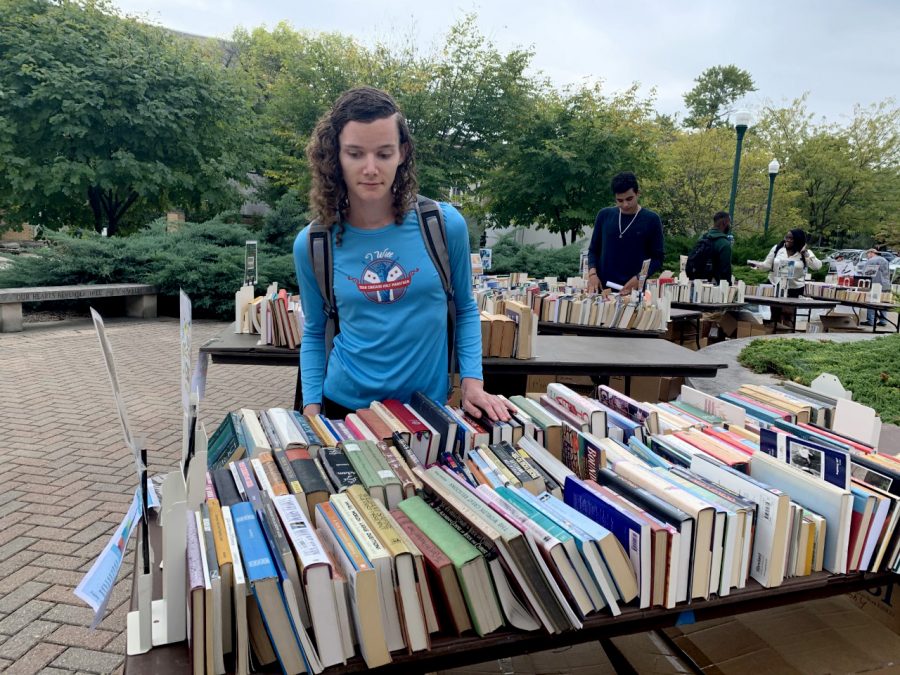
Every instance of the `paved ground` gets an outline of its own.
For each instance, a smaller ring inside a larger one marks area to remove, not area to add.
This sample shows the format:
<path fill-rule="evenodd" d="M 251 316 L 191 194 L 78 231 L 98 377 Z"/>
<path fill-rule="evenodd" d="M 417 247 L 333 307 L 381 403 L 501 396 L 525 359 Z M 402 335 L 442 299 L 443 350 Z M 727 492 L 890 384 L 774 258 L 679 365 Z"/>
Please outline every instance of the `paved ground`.
<path fill-rule="evenodd" d="M 22 334 L 0 334 L 0 483 L 5 487 L 0 492 L 0 671 L 7 673 L 121 673 L 125 647 L 124 631 L 130 590 L 131 555 L 127 558 L 109 604 L 109 613 L 96 631 L 88 631 L 92 612 L 72 592 L 124 515 L 135 486 L 132 458 L 124 445 L 96 335 L 89 320 L 76 320 L 29 326 Z M 148 440 L 151 473 L 162 473 L 174 467 L 180 454 L 179 322 L 165 318 L 156 320 L 109 319 L 107 326 L 133 431 Z M 227 411 L 240 407 L 260 408 L 291 405 L 295 375 L 290 368 L 211 365 L 201 419 L 213 429 Z M 225 323 L 199 321 L 194 323 L 193 348 L 224 329 Z"/>
<path fill-rule="evenodd" d="M 24 333 L 0 334 L 0 482 L 4 489 L 0 491 L 0 673 L 108 673 L 122 670 L 125 649 L 124 630 L 130 590 L 131 555 L 127 558 L 109 605 L 109 613 L 96 631 L 88 631 L 92 612 L 72 592 L 126 512 L 135 486 L 133 461 L 124 445 L 95 331 L 88 320 L 29 326 Z M 109 319 L 107 327 L 133 432 L 148 439 L 150 472 L 163 472 L 175 466 L 180 453 L 179 333 L 177 320 Z M 200 414 L 208 428 L 214 428 L 228 410 L 290 405 L 293 398 L 293 372 L 287 368 L 210 365 L 208 393 Z M 224 323 L 199 321 L 194 323 L 193 348 L 224 329 Z"/>

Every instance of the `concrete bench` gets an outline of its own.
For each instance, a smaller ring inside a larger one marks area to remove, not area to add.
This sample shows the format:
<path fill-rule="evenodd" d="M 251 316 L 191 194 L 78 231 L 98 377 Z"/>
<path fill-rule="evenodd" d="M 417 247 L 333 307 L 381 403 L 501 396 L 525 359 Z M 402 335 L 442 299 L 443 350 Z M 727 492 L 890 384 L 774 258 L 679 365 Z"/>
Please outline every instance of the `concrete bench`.
<path fill-rule="evenodd" d="M 141 318 L 155 318 L 157 314 L 157 287 L 143 284 L 98 284 L 89 285 L 13 288 L 0 289 L 0 332 L 18 332 L 23 330 L 22 303 L 58 300 L 70 300 L 115 297 L 126 297 L 127 316 Z"/>

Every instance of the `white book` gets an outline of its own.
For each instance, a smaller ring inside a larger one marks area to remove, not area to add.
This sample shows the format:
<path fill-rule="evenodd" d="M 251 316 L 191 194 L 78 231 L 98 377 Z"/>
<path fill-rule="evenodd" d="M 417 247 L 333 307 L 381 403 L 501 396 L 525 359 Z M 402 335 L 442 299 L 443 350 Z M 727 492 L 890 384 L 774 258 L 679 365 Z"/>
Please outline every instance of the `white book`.
<path fill-rule="evenodd" d="M 263 430 L 255 411 L 248 409 L 240 409 L 241 420 L 248 446 L 247 451 L 248 457 L 255 457 L 260 452 L 267 451 L 271 452 L 272 449 Z"/>
<path fill-rule="evenodd" d="M 282 449 L 286 450 L 296 448 L 306 448 L 308 444 L 307 440 L 293 419 L 292 413 L 284 408 L 269 408 L 267 411 L 268 418 L 271 423 Z"/>
<path fill-rule="evenodd" d="M 790 497 L 779 489 L 763 483 L 737 471 L 707 455 L 702 453 L 692 456 L 691 470 L 698 475 L 739 495 L 757 504 L 756 533 L 753 542 L 752 562 L 750 566 L 750 576 L 766 587 L 774 587 L 780 585 L 784 576 L 784 558 L 786 550 L 789 525 Z"/>
<path fill-rule="evenodd" d="M 342 638 L 340 634 L 340 624 L 332 580 L 332 569 L 331 562 L 308 519 L 298 505 L 293 495 L 273 496 L 273 502 L 293 550 L 300 575 L 300 582 L 304 590 L 316 642 L 317 652 L 323 667 L 345 662 Z"/>
<path fill-rule="evenodd" d="M 406 645 L 402 632 L 394 588 L 392 560 L 389 554 L 346 494 L 331 495 L 331 503 L 347 525 L 364 554 L 374 566 L 378 574 L 379 588 L 379 601 L 383 624 L 385 628 L 385 635 L 389 651 L 405 649 Z"/>
<path fill-rule="evenodd" d="M 824 569 L 834 573 L 843 574 L 847 572 L 848 561 L 849 535 L 852 511 L 852 496 L 849 490 L 843 490 L 766 454 L 758 451 L 750 459 L 750 476 L 790 494 L 792 500 L 824 517 L 827 521 L 825 551 Z"/>

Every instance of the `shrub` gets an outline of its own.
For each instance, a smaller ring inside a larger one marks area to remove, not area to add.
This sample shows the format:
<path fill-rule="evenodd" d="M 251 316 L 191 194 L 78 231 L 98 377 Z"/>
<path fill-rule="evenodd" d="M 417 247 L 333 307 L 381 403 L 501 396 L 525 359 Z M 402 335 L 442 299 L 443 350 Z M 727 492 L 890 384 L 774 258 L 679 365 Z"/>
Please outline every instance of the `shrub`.
<path fill-rule="evenodd" d="M 874 339 L 843 343 L 836 343 L 826 340 L 783 339 L 755 340 L 742 350 L 738 362 L 755 372 L 770 373 L 808 385 L 821 373 L 828 372 L 837 376 L 845 388 L 853 391 L 855 400 L 876 410 L 885 423 L 900 424 L 900 335 L 891 335 Z"/>
<path fill-rule="evenodd" d="M 494 245 L 492 251 L 492 274 L 506 274 L 514 272 L 524 272 L 536 278 L 554 276 L 561 279 L 578 275 L 579 269 L 581 246 L 576 244 L 557 249 L 544 249 L 537 245 L 517 243 L 511 233 L 500 238 Z"/>
<path fill-rule="evenodd" d="M 234 292 L 240 287 L 243 279 L 245 240 L 257 238 L 255 233 L 245 226 L 218 217 L 204 223 L 183 223 L 178 231 L 167 233 L 164 220 L 153 221 L 148 228 L 131 236 L 105 238 L 89 233 L 76 236 L 59 233 L 47 233 L 51 245 L 30 257 L 19 256 L 10 267 L 0 272 L 0 287 L 89 284 L 94 283 L 146 283 L 158 286 L 161 296 L 177 299 L 180 288 L 190 295 L 197 315 L 227 319 L 233 317 Z M 297 285 L 290 245 L 278 247 L 260 241 L 258 292 L 274 281 L 281 287 L 296 289 Z"/>

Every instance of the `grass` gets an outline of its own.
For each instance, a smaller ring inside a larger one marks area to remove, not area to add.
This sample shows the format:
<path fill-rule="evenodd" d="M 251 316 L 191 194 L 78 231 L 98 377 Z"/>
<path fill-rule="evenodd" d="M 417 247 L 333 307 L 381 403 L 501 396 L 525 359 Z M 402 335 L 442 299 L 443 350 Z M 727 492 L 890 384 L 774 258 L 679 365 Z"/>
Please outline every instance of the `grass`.
<path fill-rule="evenodd" d="M 870 340 L 836 343 L 828 340 L 778 339 L 752 341 L 739 355 L 739 363 L 758 373 L 769 373 L 807 385 L 821 373 L 828 372 L 838 377 L 845 388 L 852 391 L 854 400 L 874 408 L 885 423 L 900 424 L 900 335 L 891 335 Z"/>

